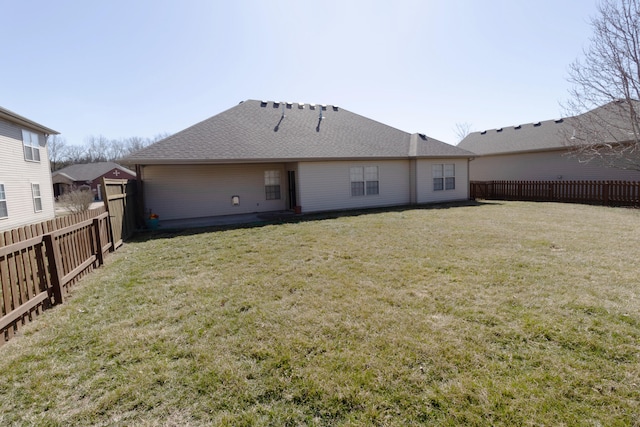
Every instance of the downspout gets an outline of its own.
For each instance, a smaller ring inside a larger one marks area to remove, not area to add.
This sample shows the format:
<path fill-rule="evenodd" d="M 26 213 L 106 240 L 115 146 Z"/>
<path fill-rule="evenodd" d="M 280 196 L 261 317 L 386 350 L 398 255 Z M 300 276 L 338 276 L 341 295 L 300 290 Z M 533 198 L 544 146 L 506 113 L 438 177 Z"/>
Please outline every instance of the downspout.
<path fill-rule="evenodd" d="M 418 202 L 418 197 L 417 193 L 418 189 L 417 180 L 417 140 L 418 134 L 412 134 L 410 138 L 409 157 L 409 180 L 410 202 L 411 205 L 416 205 Z"/>
<path fill-rule="evenodd" d="M 470 173 L 470 165 L 471 161 L 475 160 L 475 157 L 469 157 L 467 163 L 467 199 L 470 200 L 471 200 L 470 188 L 471 184 L 470 185 L 471 180 Z"/>
<path fill-rule="evenodd" d="M 143 169 L 143 165 L 135 164 L 136 178 L 136 222 L 138 228 L 143 228 L 145 225 L 145 213 L 146 211 L 144 201 Z"/>

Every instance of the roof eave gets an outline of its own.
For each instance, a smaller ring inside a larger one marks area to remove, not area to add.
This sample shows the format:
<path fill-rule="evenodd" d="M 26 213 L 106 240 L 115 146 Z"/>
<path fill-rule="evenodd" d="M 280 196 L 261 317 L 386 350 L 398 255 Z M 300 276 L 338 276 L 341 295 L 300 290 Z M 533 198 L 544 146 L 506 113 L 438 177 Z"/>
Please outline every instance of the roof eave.
<path fill-rule="evenodd" d="M 26 127 L 30 129 L 38 131 L 48 135 L 57 135 L 61 133 L 46 127 L 6 109 L 0 107 L 0 118 L 4 119 L 22 126 Z"/>

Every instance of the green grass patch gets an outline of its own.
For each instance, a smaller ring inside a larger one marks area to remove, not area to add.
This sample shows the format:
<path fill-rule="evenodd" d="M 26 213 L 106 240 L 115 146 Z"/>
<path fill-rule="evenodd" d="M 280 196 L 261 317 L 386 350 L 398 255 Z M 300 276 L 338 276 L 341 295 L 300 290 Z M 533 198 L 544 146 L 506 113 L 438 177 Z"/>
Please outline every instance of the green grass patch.
<path fill-rule="evenodd" d="M 640 211 L 576 205 L 502 202 L 437 209 L 408 209 L 247 228 L 164 234 L 131 242 L 109 258 L 106 266 L 81 281 L 68 303 L 49 311 L 0 350 L 0 425 L 237 425 L 256 426 L 565 425 L 636 426 L 640 417 L 640 284 L 637 265 L 640 258 Z"/>

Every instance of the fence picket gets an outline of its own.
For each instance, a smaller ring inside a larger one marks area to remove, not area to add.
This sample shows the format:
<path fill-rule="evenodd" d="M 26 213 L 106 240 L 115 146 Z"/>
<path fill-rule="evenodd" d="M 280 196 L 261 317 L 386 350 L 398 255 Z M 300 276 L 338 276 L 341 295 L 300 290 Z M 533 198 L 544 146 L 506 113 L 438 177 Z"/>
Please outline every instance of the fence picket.
<path fill-rule="evenodd" d="M 606 206 L 640 206 L 640 182 L 613 181 L 476 181 L 470 181 L 470 193 L 472 198 L 476 199 L 550 201 L 597 204 L 602 204 Z"/>
<path fill-rule="evenodd" d="M 103 188 L 116 188 L 115 192 L 111 190 L 113 198 L 113 212 L 109 212 L 106 206 L 83 213 L 55 219 L 5 232 L 0 232 L 0 346 L 13 337 L 24 324 L 35 319 L 46 308 L 64 301 L 73 284 L 79 279 L 104 263 L 104 254 L 117 247 L 111 238 L 113 229 L 118 231 L 119 245 L 133 233 L 135 226 L 132 222 L 136 217 L 133 195 L 129 192 L 135 189 L 130 181 L 117 180 L 104 184 Z M 118 223 L 116 228 L 112 222 Z"/>

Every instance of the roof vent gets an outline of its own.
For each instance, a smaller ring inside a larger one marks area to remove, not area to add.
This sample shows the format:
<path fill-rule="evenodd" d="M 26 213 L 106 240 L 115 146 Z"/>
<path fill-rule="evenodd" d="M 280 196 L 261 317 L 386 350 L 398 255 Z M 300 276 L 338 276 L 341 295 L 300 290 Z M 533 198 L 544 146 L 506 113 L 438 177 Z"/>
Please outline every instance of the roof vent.
<path fill-rule="evenodd" d="M 274 102 L 273 104 L 273 108 L 279 108 L 280 104 L 279 102 Z"/>
<path fill-rule="evenodd" d="M 565 120 L 561 118 L 557 119 L 555 119 L 554 122 L 557 123 L 561 123 Z"/>
<path fill-rule="evenodd" d="M 301 102 L 302 103 L 299 103 L 298 107 L 299 109 L 303 109 L 305 108 L 305 104 Z"/>
<path fill-rule="evenodd" d="M 522 128 L 522 125 L 517 125 L 513 127 L 515 128 L 513 129 L 516 129 L 517 130 Z"/>
<path fill-rule="evenodd" d="M 427 136 L 425 134 L 419 133 L 417 134 L 419 135 L 421 139 L 426 140 L 427 140 Z"/>
<path fill-rule="evenodd" d="M 286 107 L 287 109 L 291 109 L 292 107 L 292 102 L 286 102 Z"/>
<path fill-rule="evenodd" d="M 266 106 L 268 102 L 266 101 L 261 101 L 260 106 L 262 107 L 266 107 Z"/>
<path fill-rule="evenodd" d="M 326 104 L 322 104 L 321 107 L 322 110 L 325 111 L 327 110 L 327 106 Z"/>
<path fill-rule="evenodd" d="M 502 132 L 503 130 L 503 128 L 500 128 L 496 129 L 496 132 Z"/>
<path fill-rule="evenodd" d="M 487 133 L 487 131 L 485 130 L 483 131 L 481 131 L 480 134 L 483 135 Z"/>
<path fill-rule="evenodd" d="M 541 122 L 537 122 L 533 123 L 533 126 L 536 127 L 541 126 Z"/>
<path fill-rule="evenodd" d="M 335 106 L 331 107 L 333 108 L 333 111 L 338 111 L 338 106 L 333 105 Z"/>
<path fill-rule="evenodd" d="M 315 106 L 316 108 L 315 104 L 309 104 L 309 106 L 311 110 L 315 110 Z"/>

